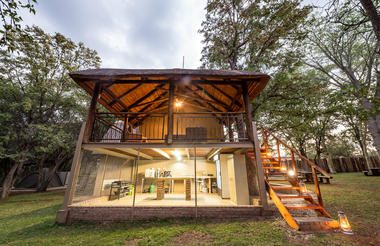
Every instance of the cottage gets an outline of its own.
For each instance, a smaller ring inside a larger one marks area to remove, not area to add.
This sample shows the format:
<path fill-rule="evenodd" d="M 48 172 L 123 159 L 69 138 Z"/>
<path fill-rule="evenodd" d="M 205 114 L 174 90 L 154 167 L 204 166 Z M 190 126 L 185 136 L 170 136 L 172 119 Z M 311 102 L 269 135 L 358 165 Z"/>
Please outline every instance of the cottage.
<path fill-rule="evenodd" d="M 317 179 L 317 201 L 302 190 L 294 165 L 281 161 L 279 144 L 284 145 L 293 155 L 300 155 L 267 130 L 262 130 L 263 144 L 259 143 L 257 130 L 251 119 L 251 102 L 267 84 L 269 76 L 261 73 L 237 71 L 172 69 L 143 70 L 121 69 L 95 69 L 70 73 L 71 78 L 81 87 L 91 95 L 88 117 L 80 132 L 63 205 L 57 216 L 57 221 L 63 223 L 79 221 L 114 221 L 176 217 L 203 217 L 222 218 L 251 217 L 274 214 L 268 203 L 268 194 L 289 224 L 296 229 L 309 228 L 317 223 L 318 227 L 334 227 L 335 223 L 324 209 Z M 317 211 L 316 219 L 296 218 L 290 211 L 301 209 Z M 298 198 L 306 203 L 287 206 L 283 201 Z M 271 149 L 269 136 L 277 143 L 277 149 Z M 310 163 L 314 172 L 318 171 L 328 176 L 326 172 Z M 293 171 L 293 176 L 289 175 L 288 171 Z M 291 184 L 284 186 L 284 182 Z"/>

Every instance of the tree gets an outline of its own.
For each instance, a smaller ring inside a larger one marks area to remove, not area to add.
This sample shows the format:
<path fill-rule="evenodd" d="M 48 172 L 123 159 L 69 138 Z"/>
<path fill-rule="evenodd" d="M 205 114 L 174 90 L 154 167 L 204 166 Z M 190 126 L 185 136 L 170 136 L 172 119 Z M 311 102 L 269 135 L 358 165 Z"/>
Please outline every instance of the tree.
<path fill-rule="evenodd" d="M 336 5 L 334 8 L 329 10 L 330 18 L 323 16 L 313 19 L 313 23 L 317 26 L 310 31 L 310 45 L 308 52 L 310 54 L 309 58 L 306 62 L 312 67 L 322 72 L 329 77 L 330 85 L 335 87 L 359 101 L 360 108 L 356 109 L 366 114 L 367 120 L 367 124 L 373 138 L 378 153 L 380 154 L 380 77 L 378 76 L 380 67 L 378 45 L 372 29 L 368 23 L 364 22 L 358 26 L 340 23 L 341 17 L 339 14 L 342 8 Z M 360 10 L 355 12 L 350 12 L 350 16 L 357 21 L 361 14 Z"/>
<path fill-rule="evenodd" d="M 20 35 L 22 18 L 18 12 L 20 8 L 26 9 L 31 13 L 35 14 L 35 9 L 34 4 L 38 2 L 35 0 L 0 0 L 0 16 L 2 23 L 0 30 L 1 39 L 0 40 L 0 46 L 7 46 L 8 50 L 13 50 L 15 45 L 14 40 L 16 34 Z M 26 35 L 25 33 L 22 35 Z"/>
<path fill-rule="evenodd" d="M 86 48 L 83 43 L 76 44 L 59 33 L 52 35 L 47 34 L 39 28 L 35 27 L 27 27 L 23 30 L 27 35 L 18 34 L 15 39 L 15 52 L 10 54 L 4 49 L 0 51 L 0 70 L 1 90 L 5 92 L 0 95 L 0 107 L 9 109 L 0 113 L 1 127 L 0 131 L 5 134 L 1 140 L 0 157 L 13 159 L 14 164 L 3 181 L 2 199 L 6 198 L 17 176 L 21 173 L 23 166 L 37 156 L 58 157 L 60 153 L 59 149 L 68 149 L 72 138 L 66 136 L 67 143 L 60 143 L 56 137 L 74 134 L 70 127 L 83 120 L 83 115 L 85 111 L 85 97 L 68 75 L 69 72 L 81 69 L 99 67 L 100 59 L 97 55 L 96 51 Z"/>

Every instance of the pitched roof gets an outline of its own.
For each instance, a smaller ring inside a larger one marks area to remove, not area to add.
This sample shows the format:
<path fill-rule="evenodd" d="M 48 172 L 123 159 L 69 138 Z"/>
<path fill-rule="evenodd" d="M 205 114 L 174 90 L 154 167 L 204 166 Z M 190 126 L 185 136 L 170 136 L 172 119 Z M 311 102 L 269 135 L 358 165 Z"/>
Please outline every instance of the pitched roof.
<path fill-rule="evenodd" d="M 187 101 L 193 101 L 198 105 L 203 107 L 211 111 L 238 111 L 242 109 L 243 102 L 241 96 L 241 83 L 246 81 L 248 85 L 248 93 L 251 100 L 258 95 L 270 79 L 268 75 L 257 72 L 230 70 L 188 69 L 90 69 L 70 73 L 70 77 L 91 95 L 93 93 L 95 82 L 101 82 L 103 90 L 99 102 L 112 112 L 128 111 L 133 112 L 164 110 L 166 101 L 169 82 L 174 82 L 176 86 L 176 95 L 183 98 L 188 97 Z"/>

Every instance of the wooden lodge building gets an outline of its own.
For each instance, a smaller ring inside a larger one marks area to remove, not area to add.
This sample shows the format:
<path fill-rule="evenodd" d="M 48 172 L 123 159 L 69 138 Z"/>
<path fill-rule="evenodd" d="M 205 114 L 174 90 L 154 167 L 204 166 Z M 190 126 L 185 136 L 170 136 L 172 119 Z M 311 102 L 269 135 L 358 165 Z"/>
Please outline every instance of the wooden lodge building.
<path fill-rule="evenodd" d="M 71 78 L 92 96 L 87 120 L 83 125 L 79 136 L 63 205 L 56 218 L 59 223 L 71 223 L 77 221 L 114 221 L 177 217 L 243 218 L 271 215 L 278 210 L 292 227 L 299 229 L 315 229 L 337 227 L 335 223 L 323 208 L 322 196 L 316 179 L 317 196 L 304 193 L 296 174 L 291 178 L 287 171 L 291 170 L 296 173 L 294 163 L 281 161 L 280 145 L 291 153 L 292 157 L 299 154 L 264 128 L 260 133 L 263 141 L 259 142 L 257 129 L 251 118 L 251 102 L 262 90 L 270 79 L 269 75 L 253 72 L 213 70 L 167 69 L 148 70 L 118 69 L 95 69 L 70 73 Z M 296 217 L 291 211 L 302 209 L 315 211 L 314 219 Z M 288 199 L 301 199 L 304 203 L 289 206 L 284 202 Z M 308 163 L 315 172 L 329 175 L 312 163 Z M 276 206 L 268 205 L 269 196 Z M 276 148 L 269 147 L 270 143 L 275 143 Z"/>

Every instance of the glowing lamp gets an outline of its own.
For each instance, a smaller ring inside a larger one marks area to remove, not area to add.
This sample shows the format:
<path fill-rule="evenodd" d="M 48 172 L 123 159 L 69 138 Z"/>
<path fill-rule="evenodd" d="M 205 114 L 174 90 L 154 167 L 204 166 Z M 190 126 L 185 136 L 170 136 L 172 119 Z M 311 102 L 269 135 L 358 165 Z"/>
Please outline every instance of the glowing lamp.
<path fill-rule="evenodd" d="M 273 156 L 271 152 L 267 152 L 266 154 L 268 157 L 272 157 Z"/>
<path fill-rule="evenodd" d="M 181 107 L 182 106 L 182 102 L 181 101 L 177 101 L 176 103 L 175 101 L 175 106 L 177 107 Z"/>
<path fill-rule="evenodd" d="M 306 195 L 308 192 L 307 188 L 305 183 L 301 182 L 299 184 L 299 191 L 301 195 Z"/>
<path fill-rule="evenodd" d="M 287 171 L 287 167 L 285 163 L 281 163 L 280 167 L 280 171 L 285 172 Z"/>
<path fill-rule="evenodd" d="M 288 173 L 289 176 L 294 176 L 295 174 L 296 173 L 292 170 L 289 170 Z"/>
<path fill-rule="evenodd" d="M 182 156 L 180 152 L 181 151 L 175 150 L 174 149 L 173 153 L 177 159 L 178 161 L 182 160 Z"/>
<path fill-rule="evenodd" d="M 338 214 L 338 218 L 339 226 L 344 234 L 347 234 L 352 235 L 353 233 L 351 227 L 345 214 L 341 211 L 339 211 Z"/>

